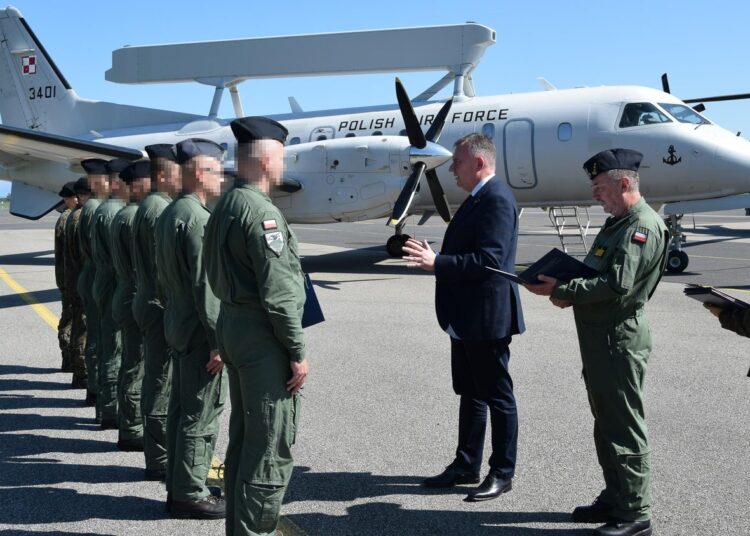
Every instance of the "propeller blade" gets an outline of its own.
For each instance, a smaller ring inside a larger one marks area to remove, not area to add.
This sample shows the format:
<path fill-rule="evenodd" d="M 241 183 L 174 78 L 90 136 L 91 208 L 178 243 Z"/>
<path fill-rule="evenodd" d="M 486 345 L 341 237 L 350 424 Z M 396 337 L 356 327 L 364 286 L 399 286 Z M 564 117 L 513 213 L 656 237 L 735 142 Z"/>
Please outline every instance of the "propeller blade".
<path fill-rule="evenodd" d="M 407 214 L 418 186 L 420 178 L 426 167 L 423 162 L 417 162 L 414 166 L 411 174 L 408 178 L 394 206 L 392 215 L 387 224 L 388 225 L 397 225 L 403 221 Z"/>
<path fill-rule="evenodd" d="M 661 77 L 662 87 L 664 92 L 670 94 L 671 94 L 667 73 L 663 73 Z"/>
<path fill-rule="evenodd" d="M 706 108 L 704 104 L 700 103 L 692 107 L 695 111 L 700 113 L 701 112 L 705 111 Z"/>
<path fill-rule="evenodd" d="M 406 129 L 409 140 L 411 145 L 421 149 L 426 146 L 426 140 L 419 123 L 408 96 L 398 76 L 396 79 L 396 93 L 399 106 Z"/>
<path fill-rule="evenodd" d="M 427 182 L 437 211 L 445 222 L 450 222 L 452 217 L 449 205 L 443 189 L 438 179 L 436 171 L 433 169 L 429 169 L 426 173 Z"/>
<path fill-rule="evenodd" d="M 450 97 L 442 107 L 434 119 L 426 134 L 426 139 L 431 142 L 437 142 L 441 134 L 447 115 L 449 112 L 454 98 Z"/>
<path fill-rule="evenodd" d="M 714 96 L 701 98 L 687 99 L 683 99 L 683 102 L 687 103 L 706 102 L 711 102 L 726 101 L 735 100 L 750 99 L 750 93 L 745 93 L 743 94 L 736 94 L 730 95 Z"/>

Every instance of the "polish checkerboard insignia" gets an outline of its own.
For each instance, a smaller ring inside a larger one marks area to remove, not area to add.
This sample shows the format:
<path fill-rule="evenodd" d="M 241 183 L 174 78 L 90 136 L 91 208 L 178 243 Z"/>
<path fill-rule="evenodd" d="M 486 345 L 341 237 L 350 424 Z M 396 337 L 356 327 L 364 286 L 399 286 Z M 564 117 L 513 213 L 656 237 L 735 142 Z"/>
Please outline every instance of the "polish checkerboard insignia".
<path fill-rule="evenodd" d="M 24 56 L 20 59 L 22 59 L 22 75 L 32 75 L 36 73 L 36 58 L 33 54 L 29 56 Z"/>

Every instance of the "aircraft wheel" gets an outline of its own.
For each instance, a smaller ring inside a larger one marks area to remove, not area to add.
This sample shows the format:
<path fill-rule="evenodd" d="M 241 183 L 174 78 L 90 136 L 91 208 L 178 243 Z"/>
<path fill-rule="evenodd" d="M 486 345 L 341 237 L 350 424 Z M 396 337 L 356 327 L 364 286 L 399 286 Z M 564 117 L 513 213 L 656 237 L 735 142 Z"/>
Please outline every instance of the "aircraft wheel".
<path fill-rule="evenodd" d="M 668 255 L 668 259 L 666 269 L 671 273 L 680 273 L 684 271 L 687 267 L 689 262 L 689 258 L 687 254 L 683 251 L 670 251 Z"/>
<path fill-rule="evenodd" d="M 394 235 L 389 238 L 386 245 L 386 249 L 388 253 L 391 257 L 402 257 L 404 254 L 402 248 L 403 246 L 410 237 L 409 235 L 405 234 L 398 235 Z"/>

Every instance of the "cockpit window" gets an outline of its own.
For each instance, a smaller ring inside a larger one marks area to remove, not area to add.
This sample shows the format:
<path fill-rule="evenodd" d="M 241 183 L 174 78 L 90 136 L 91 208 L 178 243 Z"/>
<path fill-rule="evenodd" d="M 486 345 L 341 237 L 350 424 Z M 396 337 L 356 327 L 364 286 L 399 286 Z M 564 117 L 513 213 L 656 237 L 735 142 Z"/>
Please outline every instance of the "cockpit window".
<path fill-rule="evenodd" d="M 659 105 L 680 122 L 698 125 L 703 124 L 711 124 L 708 120 L 697 113 L 691 108 L 682 104 L 664 103 L 659 103 Z"/>
<path fill-rule="evenodd" d="M 661 111 L 653 103 L 629 103 L 624 108 L 619 125 L 620 128 L 625 128 L 646 125 L 671 122 L 668 116 Z"/>

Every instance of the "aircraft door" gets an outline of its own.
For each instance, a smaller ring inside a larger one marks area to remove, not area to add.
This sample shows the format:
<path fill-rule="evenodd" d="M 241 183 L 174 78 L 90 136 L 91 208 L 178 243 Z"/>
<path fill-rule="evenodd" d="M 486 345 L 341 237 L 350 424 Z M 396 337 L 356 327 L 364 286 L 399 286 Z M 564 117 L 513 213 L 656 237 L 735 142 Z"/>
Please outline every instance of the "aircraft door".
<path fill-rule="evenodd" d="M 535 188 L 537 182 L 537 178 L 535 166 L 533 145 L 534 137 L 534 123 L 529 119 L 515 119 L 507 122 L 504 128 L 503 144 L 504 164 L 506 179 L 511 187 L 521 189 Z"/>
<path fill-rule="evenodd" d="M 330 126 L 321 126 L 315 128 L 311 131 L 309 140 L 310 142 L 326 140 L 327 139 L 333 139 L 335 136 L 335 131 L 334 127 Z"/>

